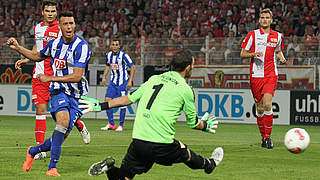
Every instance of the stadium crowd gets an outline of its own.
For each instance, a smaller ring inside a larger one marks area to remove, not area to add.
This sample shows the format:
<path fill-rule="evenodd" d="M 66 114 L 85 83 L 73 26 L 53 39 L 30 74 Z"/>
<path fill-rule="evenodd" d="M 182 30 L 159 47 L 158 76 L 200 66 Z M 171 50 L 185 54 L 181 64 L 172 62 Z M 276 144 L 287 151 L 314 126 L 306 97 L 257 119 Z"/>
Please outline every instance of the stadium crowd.
<path fill-rule="evenodd" d="M 249 64 L 249 60 L 240 59 L 240 44 L 247 33 L 252 30 L 258 28 L 259 10 L 269 7 L 273 13 L 272 29 L 283 33 L 285 40 L 285 55 L 289 64 L 298 65 L 307 65 L 318 64 L 319 60 L 320 23 L 319 0 L 263 0 L 259 1 L 247 0 L 119 0 L 59 0 L 61 10 L 70 10 L 74 12 L 77 23 L 76 33 L 88 41 L 93 53 L 91 63 L 105 64 L 105 55 L 109 47 L 110 39 L 117 37 L 121 40 L 122 47 L 133 59 L 137 64 L 141 64 L 140 57 L 144 56 L 144 64 L 162 65 L 168 62 L 176 51 L 183 48 L 191 49 L 197 56 L 197 64 L 205 64 L 205 54 L 209 53 L 209 64 L 220 65 L 232 65 Z M 7 38 L 12 36 L 17 38 L 31 49 L 33 45 L 33 27 L 41 21 L 41 1 L 35 0 L 0 0 L 0 64 L 12 64 L 20 57 L 16 54 L 10 52 L 4 42 Z"/>

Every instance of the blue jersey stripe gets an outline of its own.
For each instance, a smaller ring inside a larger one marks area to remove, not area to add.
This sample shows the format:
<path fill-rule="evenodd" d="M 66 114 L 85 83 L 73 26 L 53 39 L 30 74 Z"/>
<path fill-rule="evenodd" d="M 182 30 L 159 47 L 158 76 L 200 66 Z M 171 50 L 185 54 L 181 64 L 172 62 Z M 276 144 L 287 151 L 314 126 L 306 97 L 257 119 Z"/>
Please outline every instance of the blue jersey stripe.
<path fill-rule="evenodd" d="M 85 68 L 85 72 L 80 81 L 81 82 L 71 83 L 52 82 L 50 86 L 50 92 L 57 91 L 63 91 L 67 94 L 73 97 L 78 98 L 88 93 L 88 82 L 85 77 L 88 71 L 88 64 L 90 57 L 90 51 L 88 43 L 84 40 L 78 36 L 76 36 L 73 42 L 69 43 L 64 43 L 62 37 L 56 39 L 51 41 L 47 45 L 40 53 L 42 55 L 49 56 L 51 57 L 52 67 L 54 71 L 54 76 L 65 76 L 73 73 L 74 67 Z"/>

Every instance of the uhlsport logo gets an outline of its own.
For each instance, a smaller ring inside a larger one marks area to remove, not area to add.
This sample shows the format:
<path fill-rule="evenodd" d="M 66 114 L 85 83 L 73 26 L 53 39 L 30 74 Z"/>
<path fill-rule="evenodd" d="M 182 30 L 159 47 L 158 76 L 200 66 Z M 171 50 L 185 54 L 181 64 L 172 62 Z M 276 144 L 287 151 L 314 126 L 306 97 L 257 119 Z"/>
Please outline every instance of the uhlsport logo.
<path fill-rule="evenodd" d="M 318 91 L 291 91 L 291 111 L 290 124 L 315 125 L 320 125 L 320 95 Z"/>

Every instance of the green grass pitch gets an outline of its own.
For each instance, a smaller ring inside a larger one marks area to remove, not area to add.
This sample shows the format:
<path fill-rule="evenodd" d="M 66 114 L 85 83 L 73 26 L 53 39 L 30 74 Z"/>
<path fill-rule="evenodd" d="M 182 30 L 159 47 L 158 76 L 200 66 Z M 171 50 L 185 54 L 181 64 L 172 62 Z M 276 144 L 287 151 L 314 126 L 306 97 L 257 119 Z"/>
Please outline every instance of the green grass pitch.
<path fill-rule="evenodd" d="M 221 146 L 224 148 L 225 154 L 223 161 L 210 175 L 205 174 L 202 170 L 192 170 L 183 164 L 177 164 L 167 167 L 158 165 L 154 165 L 148 173 L 136 176 L 135 179 L 142 180 L 227 180 L 233 179 L 246 180 L 300 179 L 302 180 L 309 179 L 320 179 L 320 127 L 304 126 L 274 126 L 272 136 L 275 147 L 273 150 L 265 149 L 260 147 L 260 139 L 257 127 L 256 125 L 241 124 L 230 124 L 224 123 L 220 124 L 216 134 L 210 134 L 188 128 L 184 121 L 176 123 L 176 139 L 180 140 L 186 144 L 195 152 L 206 157 L 210 156 L 212 151 L 216 147 Z M 122 159 L 131 140 L 133 121 L 128 119 L 125 123 L 125 131 L 121 132 L 109 131 L 101 131 L 100 128 L 106 124 L 106 120 L 96 119 L 82 119 L 91 133 L 91 142 L 88 146 L 83 143 L 80 135 L 75 128 L 63 144 L 61 157 L 58 165 L 58 169 L 62 179 L 106 179 L 106 175 L 102 175 L 95 177 L 91 177 L 86 173 L 92 163 L 103 159 L 110 154 L 116 159 L 116 165 L 120 165 Z M 22 165 L 25 159 L 26 149 L 29 145 L 34 145 L 34 117 L 0 116 L 0 179 L 54 179 L 45 175 L 50 159 L 35 161 L 31 172 L 22 172 Z M 311 139 L 311 143 L 308 149 L 304 152 L 300 154 L 292 154 L 287 151 L 283 144 L 283 138 L 286 131 L 294 127 L 300 127 L 305 128 L 310 135 Z M 46 137 L 50 137 L 56 124 L 49 117 L 47 122 L 47 132 Z"/>

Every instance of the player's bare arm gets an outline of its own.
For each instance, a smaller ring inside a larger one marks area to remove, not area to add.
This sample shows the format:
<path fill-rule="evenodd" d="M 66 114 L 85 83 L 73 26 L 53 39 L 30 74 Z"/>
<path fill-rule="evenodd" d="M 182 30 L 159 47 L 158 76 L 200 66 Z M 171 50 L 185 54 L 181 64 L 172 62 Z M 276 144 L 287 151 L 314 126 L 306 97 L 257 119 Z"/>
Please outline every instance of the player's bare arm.
<path fill-rule="evenodd" d="M 276 54 L 279 59 L 281 63 L 286 63 L 286 60 L 282 52 L 283 51 L 279 51 L 277 52 L 276 53 Z"/>
<path fill-rule="evenodd" d="M 39 74 L 37 75 L 37 79 L 42 82 L 60 82 L 69 83 L 80 82 L 80 81 L 85 70 L 86 69 L 82 68 L 75 67 L 73 73 L 68 75 L 62 76 L 48 76 L 43 74 Z"/>
<path fill-rule="evenodd" d="M 13 39 L 12 37 L 7 40 L 7 45 L 12 49 L 23 55 L 29 59 L 33 61 L 37 61 L 35 62 L 42 61 L 44 58 L 45 60 L 45 57 L 41 57 L 40 52 L 35 52 L 31 50 L 29 50 L 20 45 L 19 45 L 18 41 L 14 38 Z"/>
<path fill-rule="evenodd" d="M 240 57 L 244 59 L 247 58 L 258 57 L 260 57 L 264 54 L 261 52 L 255 52 L 251 53 L 246 50 L 242 48 L 241 52 Z"/>
<path fill-rule="evenodd" d="M 106 76 L 108 73 L 110 68 L 111 67 L 106 65 L 105 68 L 102 79 L 102 85 L 106 86 Z"/>
<path fill-rule="evenodd" d="M 31 60 L 27 58 L 22 59 L 18 60 L 15 64 L 15 68 L 17 69 L 21 69 L 22 66 L 30 62 Z M 37 47 L 35 43 L 32 50 L 33 52 L 37 52 Z"/>
<path fill-rule="evenodd" d="M 132 83 L 135 72 L 135 67 L 133 64 L 130 69 L 130 75 L 127 86 L 126 88 L 129 89 L 132 87 Z"/>

